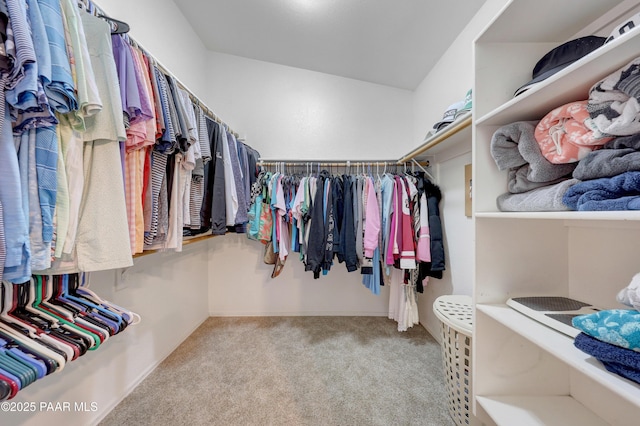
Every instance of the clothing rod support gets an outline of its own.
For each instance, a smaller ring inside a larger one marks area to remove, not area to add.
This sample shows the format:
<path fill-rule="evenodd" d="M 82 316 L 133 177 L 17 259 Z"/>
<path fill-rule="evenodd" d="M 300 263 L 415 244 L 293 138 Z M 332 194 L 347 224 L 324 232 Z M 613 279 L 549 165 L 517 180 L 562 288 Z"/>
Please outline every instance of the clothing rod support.
<path fill-rule="evenodd" d="M 423 165 L 414 158 L 412 158 L 411 161 L 421 169 L 426 175 L 428 177 L 434 182 L 436 182 L 436 180 L 423 166 Z"/>

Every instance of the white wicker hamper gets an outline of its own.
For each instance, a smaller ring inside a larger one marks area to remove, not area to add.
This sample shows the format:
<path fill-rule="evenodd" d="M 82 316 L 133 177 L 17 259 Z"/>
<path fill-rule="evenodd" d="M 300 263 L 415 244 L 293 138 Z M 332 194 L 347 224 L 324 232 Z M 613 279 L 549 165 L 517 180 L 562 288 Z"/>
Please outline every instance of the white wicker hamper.
<path fill-rule="evenodd" d="M 433 309 L 435 314 L 441 322 L 442 353 L 446 384 L 449 397 L 449 413 L 456 424 L 460 426 L 472 425 L 476 424 L 471 410 L 472 400 L 472 376 L 471 371 L 472 361 L 472 297 L 461 295 L 446 295 L 438 297 L 434 302 Z"/>

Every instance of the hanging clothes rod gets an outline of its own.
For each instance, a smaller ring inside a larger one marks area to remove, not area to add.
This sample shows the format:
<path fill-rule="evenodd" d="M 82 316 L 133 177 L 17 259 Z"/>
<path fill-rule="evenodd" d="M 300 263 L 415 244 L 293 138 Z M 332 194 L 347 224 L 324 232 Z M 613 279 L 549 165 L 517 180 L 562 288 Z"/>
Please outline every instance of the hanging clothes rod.
<path fill-rule="evenodd" d="M 299 166 L 310 165 L 324 167 L 345 167 L 362 165 L 369 166 L 398 166 L 403 164 L 398 163 L 396 159 L 387 161 L 381 160 L 358 161 L 332 160 L 285 160 L 281 161 L 271 160 L 264 160 L 260 159 L 258 163 L 263 166 L 279 166 L 283 165 L 290 166 Z M 422 167 L 429 167 L 429 161 L 420 162 L 415 163 Z M 409 164 L 412 162 L 408 162 L 405 164 Z"/>
<path fill-rule="evenodd" d="M 127 33 L 124 38 L 130 43 L 144 52 L 155 64 L 162 71 L 169 76 L 184 90 L 188 93 L 191 100 L 197 105 L 212 119 L 218 123 L 227 127 L 228 131 L 233 134 L 237 138 L 239 138 L 239 134 L 233 130 L 203 102 L 179 79 L 162 64 L 159 60 L 149 53 L 149 50 L 145 49 L 140 43 L 135 40 Z M 92 13 L 96 14 L 96 12 L 106 18 L 110 17 L 102 9 L 91 0 L 86 0 L 81 2 L 85 4 L 87 11 L 92 11 Z"/>

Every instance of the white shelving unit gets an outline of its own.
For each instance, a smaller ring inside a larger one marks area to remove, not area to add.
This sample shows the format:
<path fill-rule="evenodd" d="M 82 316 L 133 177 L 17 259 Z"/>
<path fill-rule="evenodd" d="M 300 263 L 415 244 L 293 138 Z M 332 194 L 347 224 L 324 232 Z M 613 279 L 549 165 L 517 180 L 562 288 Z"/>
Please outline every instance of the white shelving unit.
<path fill-rule="evenodd" d="M 458 118 L 444 129 L 426 139 L 417 147 L 400 159 L 397 163 L 403 163 L 415 159 L 418 161 L 423 161 L 429 156 L 438 154 L 443 151 L 462 145 L 470 145 L 472 136 L 471 130 L 472 118 L 472 113 L 468 112 Z"/>
<path fill-rule="evenodd" d="M 623 425 L 640 424 L 640 386 L 605 370 L 599 362 L 574 347 L 572 339 L 530 319 L 505 305 L 509 297 L 539 295 L 571 297 L 603 308 L 620 308 L 614 297 L 640 269 L 640 212 L 499 212 L 495 199 L 506 190 L 507 174 L 498 170 L 490 154 L 490 138 L 499 127 L 516 121 L 540 119 L 552 109 L 569 102 L 587 99 L 592 85 L 640 55 L 640 30 L 616 39 L 549 78 L 543 83 L 513 99 L 514 91 L 529 80 L 535 63 L 551 49 L 571 39 L 592 34 L 606 37 L 622 19 L 640 11 L 640 1 L 608 0 L 511 0 L 473 43 L 475 64 L 473 142 L 473 189 L 475 229 L 474 332 L 474 355 L 473 378 L 476 416 L 486 424 L 511 425 Z"/>

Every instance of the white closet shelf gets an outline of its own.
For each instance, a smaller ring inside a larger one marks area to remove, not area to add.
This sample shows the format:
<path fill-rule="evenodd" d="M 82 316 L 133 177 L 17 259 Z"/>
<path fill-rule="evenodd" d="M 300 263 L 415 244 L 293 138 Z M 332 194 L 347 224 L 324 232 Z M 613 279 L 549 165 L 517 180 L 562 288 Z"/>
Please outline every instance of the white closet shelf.
<path fill-rule="evenodd" d="M 411 161 L 411 159 L 424 160 L 421 156 L 426 153 L 433 154 L 437 153 L 452 146 L 456 146 L 460 143 L 471 142 L 471 135 L 472 113 L 468 112 L 460 117 L 444 129 L 428 138 L 419 146 L 398 160 L 398 164 Z"/>
<path fill-rule="evenodd" d="M 192 244 L 211 239 L 216 237 L 218 235 L 208 234 L 203 235 L 199 235 L 188 237 L 183 237 L 182 247 Z M 160 252 L 164 253 L 169 252 L 175 252 L 173 251 L 168 251 L 156 249 L 151 250 L 145 250 L 141 253 L 138 253 L 132 256 L 133 258 L 137 258 L 149 255 Z"/>
<path fill-rule="evenodd" d="M 578 425 L 585 426 L 601 426 L 609 424 L 570 396 L 498 396 L 482 397 L 478 396 L 476 400 L 498 425 L 505 425 L 512 426 L 516 418 L 518 426 L 537 426 L 541 425 L 552 426 Z"/>
<path fill-rule="evenodd" d="M 637 47 L 640 43 L 640 31 L 636 31 L 614 40 L 601 47 L 545 80 L 543 84 L 528 90 L 519 96 L 513 98 L 476 120 L 477 125 L 502 126 L 516 121 L 540 119 L 550 111 L 549 105 L 560 106 L 570 102 L 588 99 L 588 91 L 594 84 L 627 64 L 632 60 L 640 56 L 640 51 Z"/>
<path fill-rule="evenodd" d="M 511 219 L 537 219 L 591 221 L 636 221 L 640 220 L 640 211 L 563 211 L 559 212 L 475 212 L 475 218 Z"/>
<path fill-rule="evenodd" d="M 572 368 L 589 377 L 621 398 L 636 406 L 640 406 L 640 386 L 634 383 L 607 371 L 599 361 L 578 349 L 573 344 L 573 339 L 527 317 L 504 304 L 477 304 L 476 309 L 533 343 Z M 563 423 L 567 424 L 579 424 L 577 423 Z"/>
<path fill-rule="evenodd" d="M 536 0 L 534 8 L 526 4 L 515 2 L 509 2 L 479 37 L 476 42 L 482 44 L 508 41 L 513 42 L 563 42 L 572 37 L 592 22 L 594 16 L 602 16 L 610 12 L 621 13 L 614 11 L 619 4 L 621 0 L 599 0 L 593 3 L 582 0 Z M 544 22 L 545 26 L 542 31 L 540 27 L 540 22 Z M 567 16 L 571 16 L 571 20 L 568 22 Z"/>

